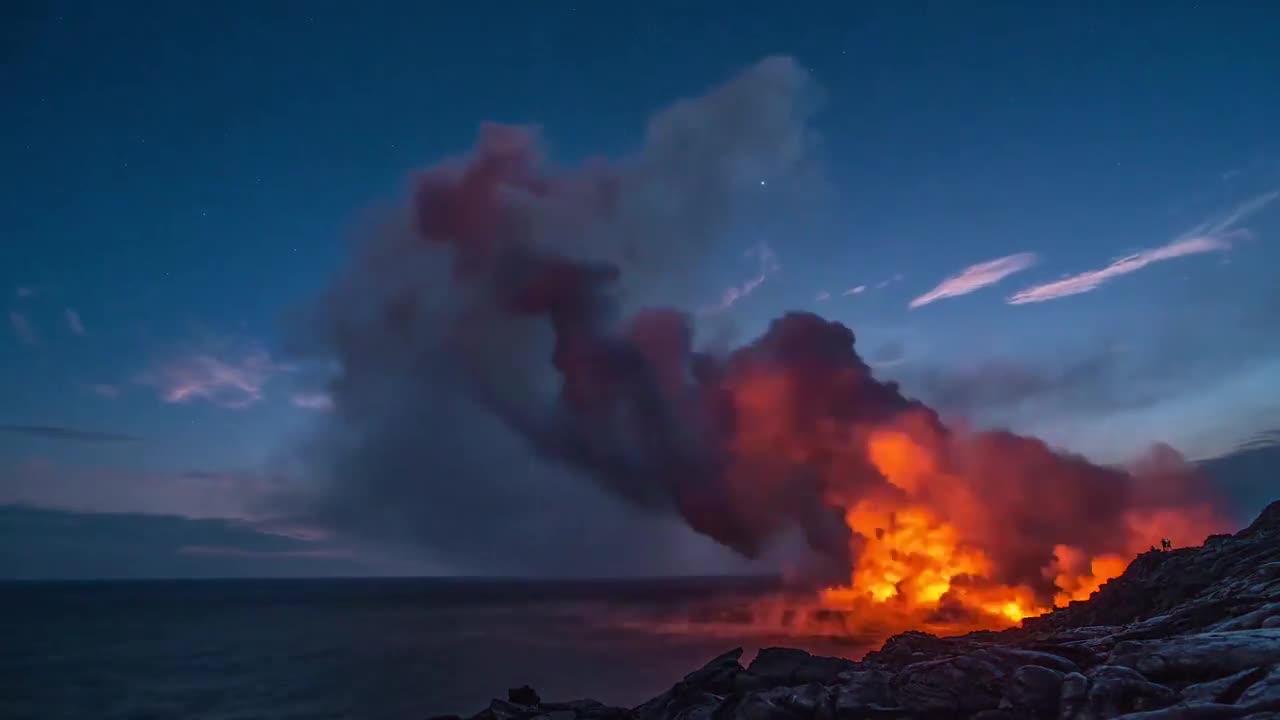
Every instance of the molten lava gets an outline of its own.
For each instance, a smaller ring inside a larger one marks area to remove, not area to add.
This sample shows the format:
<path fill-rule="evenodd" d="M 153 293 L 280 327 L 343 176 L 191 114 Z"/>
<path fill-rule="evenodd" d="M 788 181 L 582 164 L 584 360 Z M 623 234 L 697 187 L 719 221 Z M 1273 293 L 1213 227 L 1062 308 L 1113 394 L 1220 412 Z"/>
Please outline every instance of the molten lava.
<path fill-rule="evenodd" d="M 844 517 L 853 535 L 853 566 L 848 584 L 825 589 L 820 596 L 822 607 L 852 612 L 862 623 L 895 630 L 924 628 L 947 633 L 1006 627 L 1073 601 L 1086 599 L 1104 583 L 1122 573 L 1133 555 L 1172 532 L 1182 542 L 1198 540 L 1221 527 L 1220 517 L 1207 506 L 1149 512 L 1136 509 L 1127 517 L 1129 533 L 1121 542 L 1127 554 L 1107 553 L 1092 555 L 1070 544 L 1055 544 L 1052 560 L 1041 571 L 1055 589 L 1051 604 L 1041 591 L 1029 585 L 1000 582 L 998 566 L 979 543 L 1002 521 L 986 512 L 994 504 L 977 501 L 970 491 L 975 484 L 942 469 L 942 464 L 927 446 L 915 442 L 907 431 L 875 430 L 868 435 L 865 455 L 898 493 L 884 493 L 853 503 Z"/>

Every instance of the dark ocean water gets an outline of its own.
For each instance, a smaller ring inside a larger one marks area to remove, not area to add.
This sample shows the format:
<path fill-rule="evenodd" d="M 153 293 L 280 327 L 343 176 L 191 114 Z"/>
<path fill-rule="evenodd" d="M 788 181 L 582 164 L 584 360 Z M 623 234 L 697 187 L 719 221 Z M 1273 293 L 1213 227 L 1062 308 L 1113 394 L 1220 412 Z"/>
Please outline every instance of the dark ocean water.
<path fill-rule="evenodd" d="M 546 582 L 399 579 L 369 580 L 188 581 L 0 584 L 0 719 L 35 718 L 176 718 L 228 720 L 234 718 L 422 718 L 439 713 L 473 713 L 508 687 L 529 683 L 548 699 L 592 697 L 611 704 L 633 705 L 654 695 L 715 654 L 741 643 L 750 652 L 775 640 L 749 631 L 658 633 L 648 624 L 619 621 L 625 618 L 680 618 L 693 605 L 728 607 L 774 590 L 769 582 L 757 580 L 701 580 Z M 865 649 L 791 637 L 775 641 L 854 656 Z"/>

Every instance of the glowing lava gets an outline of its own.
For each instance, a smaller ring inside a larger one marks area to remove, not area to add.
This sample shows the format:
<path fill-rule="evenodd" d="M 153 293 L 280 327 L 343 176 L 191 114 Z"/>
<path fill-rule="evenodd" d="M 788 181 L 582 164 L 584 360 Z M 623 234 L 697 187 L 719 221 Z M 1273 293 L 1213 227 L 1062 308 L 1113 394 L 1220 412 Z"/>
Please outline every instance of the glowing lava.
<path fill-rule="evenodd" d="M 1001 583 L 998 566 L 979 543 L 997 536 L 999 519 L 984 511 L 993 504 L 978 502 L 972 491 L 975 484 L 956 474 L 946 472 L 933 450 L 899 430 L 876 430 L 866 440 L 867 457 L 896 491 L 857 500 L 844 517 L 853 534 L 852 555 L 855 559 L 848 585 L 827 588 L 819 595 L 822 607 L 851 612 L 863 622 L 895 630 L 921 628 L 950 633 L 1003 628 L 1076 600 L 1085 600 L 1103 584 L 1123 572 L 1134 553 L 1146 549 L 1155 527 L 1175 530 L 1181 540 L 1203 536 L 1219 525 L 1217 517 L 1209 508 L 1148 513 L 1134 511 L 1129 518 L 1130 535 L 1121 542 L 1129 554 L 1105 553 L 1092 556 L 1069 544 L 1056 544 L 1051 562 L 1042 569 L 1042 577 L 1057 590 L 1051 597 L 1027 584 Z"/>

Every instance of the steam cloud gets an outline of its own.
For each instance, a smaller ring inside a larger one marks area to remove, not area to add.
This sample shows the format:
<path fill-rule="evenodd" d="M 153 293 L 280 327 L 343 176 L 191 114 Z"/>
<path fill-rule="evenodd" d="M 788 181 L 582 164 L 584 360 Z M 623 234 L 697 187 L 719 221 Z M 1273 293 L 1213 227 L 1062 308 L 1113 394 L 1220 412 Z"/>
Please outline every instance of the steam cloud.
<path fill-rule="evenodd" d="M 729 230 L 759 181 L 803 173 L 815 144 L 807 125 L 815 93 L 806 74 L 789 58 L 769 58 L 701 98 L 679 102 L 652 118 L 642 151 L 621 162 L 559 171 L 543 159 L 534 130 L 486 124 L 470 156 L 430 168 L 417 178 L 408 213 L 373 236 L 316 308 L 305 349 L 335 357 L 341 372 L 330 390 L 340 431 L 324 450 L 332 492 L 321 511 L 331 515 L 374 514 L 381 523 L 402 522 L 404 506 L 418 533 L 436 542 L 480 533 L 476 519 L 493 514 L 518 523 L 565 491 L 539 461 L 518 464 L 518 445 L 474 440 L 504 426 L 548 463 L 593 480 L 606 494 L 658 517 L 679 517 L 689 527 L 746 557 L 757 557 L 779 538 L 796 529 L 837 580 L 846 581 L 857 544 L 843 515 L 858 498 L 902 492 L 867 458 L 866 433 L 890 426 L 910 435 L 966 496 L 938 489 L 923 499 L 940 506 L 961 501 L 976 505 L 963 530 L 995 555 L 999 580 L 1052 590 L 1043 572 L 1059 542 L 1103 553 L 1128 537 L 1125 512 L 1137 504 L 1152 508 L 1186 505 L 1198 492 L 1176 455 L 1161 451 L 1140 474 L 1099 467 L 1008 432 L 965 434 L 944 427 L 932 410 L 904 396 L 895 383 L 878 381 L 855 350 L 852 330 L 808 313 L 792 313 L 775 320 L 762 337 L 728 354 L 698 351 L 690 315 L 650 303 L 672 289 L 668 274 L 682 272 Z M 463 498 L 450 473 L 478 477 L 484 492 Z M 471 547 L 473 557 L 493 552 L 493 547 Z"/>

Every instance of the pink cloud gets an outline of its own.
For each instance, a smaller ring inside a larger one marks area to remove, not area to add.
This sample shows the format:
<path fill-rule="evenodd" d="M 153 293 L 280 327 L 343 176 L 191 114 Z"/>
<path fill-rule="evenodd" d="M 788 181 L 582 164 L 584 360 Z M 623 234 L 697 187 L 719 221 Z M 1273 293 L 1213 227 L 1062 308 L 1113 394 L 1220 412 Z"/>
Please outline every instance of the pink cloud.
<path fill-rule="evenodd" d="M 15 311 L 10 311 L 9 316 L 10 323 L 14 334 L 20 342 L 30 345 L 36 344 L 36 339 L 31 324 L 26 316 Z"/>
<path fill-rule="evenodd" d="M 917 308 L 942 299 L 965 295 L 994 284 L 1013 274 L 1031 267 L 1037 260 L 1035 253 L 1023 252 L 1002 257 L 972 265 L 945 279 L 930 291 L 912 300 L 909 304 L 909 308 Z"/>
<path fill-rule="evenodd" d="M 157 387 L 163 400 L 170 403 L 188 403 L 199 400 L 230 409 L 242 409 L 261 401 L 264 387 L 273 377 L 289 368 L 275 362 L 265 350 L 254 349 L 233 357 L 221 356 L 210 353 L 197 353 L 177 358 L 161 365 L 141 378 L 141 382 Z"/>
<path fill-rule="evenodd" d="M 768 276 L 780 269 L 775 255 L 767 245 L 761 244 L 757 248 L 753 248 L 746 253 L 748 257 L 757 257 L 759 264 L 759 272 L 740 286 L 731 286 L 724 291 L 719 302 L 714 305 L 700 309 L 701 314 L 716 314 L 724 312 L 741 300 L 750 295 L 763 285 Z"/>
<path fill-rule="evenodd" d="M 84 336 L 86 331 L 79 314 L 74 308 L 66 308 L 64 312 L 68 327 L 73 334 Z"/>
<path fill-rule="evenodd" d="M 333 410 L 333 401 L 331 396 L 326 393 L 320 392 L 301 392 L 293 394 L 292 403 L 297 407 L 310 410 L 323 411 Z"/>
<path fill-rule="evenodd" d="M 1135 272 L 1156 263 L 1186 256 L 1230 250 L 1234 239 L 1248 236 L 1248 231 L 1233 226 L 1263 209 L 1280 198 L 1280 189 L 1256 196 L 1242 203 L 1218 219 L 1200 224 L 1163 246 L 1145 250 L 1117 259 L 1105 267 L 1080 273 L 1051 282 L 1030 287 L 1016 293 L 1007 299 L 1008 304 L 1027 304 L 1052 300 L 1090 292 L 1109 280 Z"/>
<path fill-rule="evenodd" d="M 1042 302 L 1085 293 L 1093 290 L 1109 280 L 1140 270 L 1152 264 L 1180 257 L 1211 252 L 1229 250 L 1231 245 L 1228 237 L 1197 237 L 1173 242 L 1161 247 L 1142 251 L 1119 259 L 1100 269 L 1081 273 L 1055 281 L 1034 286 L 1018 292 L 1008 298 L 1007 303 L 1015 305 Z"/>

